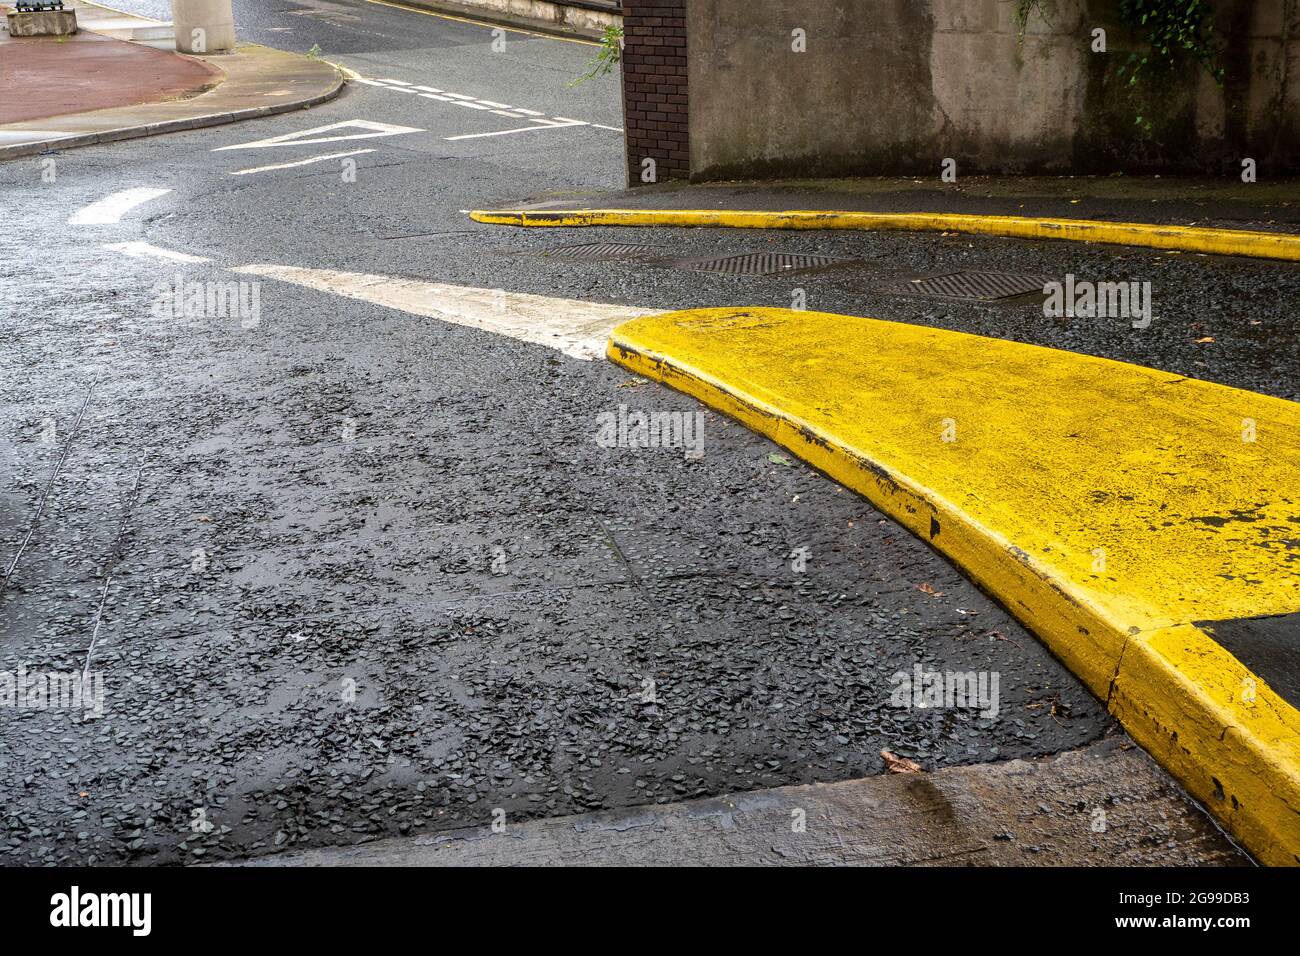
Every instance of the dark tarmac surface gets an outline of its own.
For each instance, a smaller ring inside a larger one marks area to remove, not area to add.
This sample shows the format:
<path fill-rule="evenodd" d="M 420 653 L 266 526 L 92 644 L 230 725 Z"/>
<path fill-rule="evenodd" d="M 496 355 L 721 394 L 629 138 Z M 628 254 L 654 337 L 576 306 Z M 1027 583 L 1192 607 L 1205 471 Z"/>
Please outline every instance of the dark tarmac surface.
<path fill-rule="evenodd" d="M 604 239 L 665 243 L 684 255 L 780 249 L 868 259 L 868 266 L 796 277 L 810 308 L 895 318 L 1087 351 L 1295 398 L 1297 270 L 1272 264 L 959 237 L 603 230 L 525 232 L 474 225 L 459 210 L 541 193 L 617 189 L 623 176 L 620 134 L 589 126 L 456 141 L 444 137 L 512 128 L 516 121 L 356 84 L 337 100 L 303 114 L 57 154 L 57 182 L 42 182 L 40 157 L 0 164 L 5 269 L 0 273 L 1 571 L 23 550 L 0 601 L 0 671 L 73 671 L 89 665 L 105 677 L 104 717 L 28 708 L 0 711 L 0 860 L 11 863 L 93 862 L 182 863 L 484 824 L 499 807 L 516 821 L 882 773 L 884 748 L 930 769 L 1060 753 L 1120 733 L 1098 702 L 1028 634 L 946 562 L 860 500 L 731 421 L 706 413 L 704 458 L 686 461 L 679 449 L 605 449 L 594 444 L 598 415 L 618 406 L 695 412 L 694 402 L 602 363 L 584 363 L 518 341 L 270 281 L 260 283 L 261 320 L 153 318 L 158 292 L 182 267 L 103 250 L 102 244 L 138 239 L 215 261 L 183 267 L 186 281 L 241 279 L 220 267 L 266 263 L 341 269 L 656 308 L 790 302 L 795 278 L 726 277 L 623 263 L 562 262 L 535 254 L 551 246 Z M 594 48 L 518 36 L 493 55 L 485 29 L 356 2 L 313 5 L 354 10 L 359 21 L 278 14 L 247 38 L 292 49 L 312 46 L 367 77 L 389 77 L 617 127 L 618 91 L 612 80 L 565 90 Z M 963 268 L 1153 280 L 1157 319 L 1144 331 L 1114 320 L 1046 320 L 1034 304 L 970 305 L 884 293 L 879 276 Z M 1000 715 L 890 707 L 891 674 L 923 668 L 1000 673 Z M 289 149 L 211 150 L 354 118 L 419 127 L 422 133 Z M 115 191 L 139 185 L 174 189 L 111 226 L 64 226 L 72 212 Z M 233 177 L 232 170 L 366 147 L 353 184 L 332 163 Z M 334 44 L 297 29 L 309 21 L 333 31 Z M 792 570 L 790 552 L 809 548 L 806 571 Z"/>

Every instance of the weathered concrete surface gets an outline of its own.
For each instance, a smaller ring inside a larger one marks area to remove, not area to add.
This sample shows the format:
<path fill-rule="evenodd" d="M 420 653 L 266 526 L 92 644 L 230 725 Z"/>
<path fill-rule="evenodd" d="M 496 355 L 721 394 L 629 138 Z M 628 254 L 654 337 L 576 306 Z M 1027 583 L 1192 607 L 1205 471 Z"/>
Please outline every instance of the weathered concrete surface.
<path fill-rule="evenodd" d="M 510 197 L 502 208 L 549 210 L 572 208 L 601 209 L 744 209 L 773 211 L 827 209 L 873 212 L 946 212 L 980 215 L 1006 215 L 1122 221 L 1137 218 L 1144 222 L 1270 231 L 1300 232 L 1300 177 L 1285 177 L 1248 185 L 1236 178 L 1181 176 L 1007 176 L 969 175 L 952 184 L 942 184 L 937 178 L 885 177 L 757 180 L 687 184 L 678 181 L 613 190 L 566 190 L 563 194 L 537 193 L 530 198 Z"/>
<path fill-rule="evenodd" d="M 237 41 L 231 0 L 176 0 L 173 4 L 175 41 L 177 51 L 188 54 L 204 55 L 231 52 L 236 48 Z"/>
<path fill-rule="evenodd" d="M 397 0 L 406 5 L 563 34 L 571 34 L 591 38 L 599 38 L 606 28 L 622 23 L 621 8 L 617 3 L 583 2 L 551 2 L 547 0 Z"/>
<path fill-rule="evenodd" d="M 70 36 L 78 32 L 77 14 L 75 10 L 30 11 L 9 10 L 6 14 L 7 29 L 10 36 L 18 37 Z"/>
<path fill-rule="evenodd" d="M 1226 0 L 1216 3 L 1215 34 L 1223 40 L 1224 85 L 1219 87 L 1205 70 L 1190 63 L 1166 75 L 1151 69 L 1135 89 L 1117 71 L 1142 45 L 1122 29 L 1112 0 L 1059 0 L 1049 6 L 1049 21 L 1032 14 L 1023 43 L 1017 41 L 1013 4 L 997 0 L 877 0 L 848 6 L 831 0 L 811 0 L 795 9 L 781 0 L 708 0 L 688 6 L 691 178 L 722 179 L 748 175 L 910 173 L 937 176 L 944 157 L 955 158 L 959 171 L 1240 171 L 1240 159 L 1251 156 L 1269 176 L 1300 169 L 1300 2 L 1289 0 L 1263 4 Z M 1107 29 L 1107 53 L 1093 53 L 1091 30 Z M 807 52 L 792 51 L 792 30 L 806 30 Z M 1148 133 L 1134 121 L 1139 114 L 1155 125 Z"/>
<path fill-rule="evenodd" d="M 1249 861 L 1139 749 L 1121 737 L 1049 758 L 952 768 L 934 773 L 887 775 L 836 783 L 786 787 L 652 807 L 510 824 L 499 834 L 486 827 L 258 858 L 252 866 L 686 865 L 974 865 L 1201 866 L 1246 865 Z"/>

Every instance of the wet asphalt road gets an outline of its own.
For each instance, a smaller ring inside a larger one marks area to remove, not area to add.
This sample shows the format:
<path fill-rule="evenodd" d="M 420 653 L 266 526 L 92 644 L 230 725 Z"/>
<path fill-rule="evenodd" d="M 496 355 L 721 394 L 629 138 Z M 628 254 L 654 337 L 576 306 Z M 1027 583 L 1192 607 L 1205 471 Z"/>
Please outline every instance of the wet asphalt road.
<path fill-rule="evenodd" d="M 1026 272 L 1104 269 L 1158 282 L 1153 328 L 1048 321 L 1034 305 L 973 306 L 883 293 L 872 268 L 799 276 L 810 308 L 871 314 L 1091 351 L 1294 398 L 1295 272 L 1260 264 L 950 237 L 724 233 L 719 231 L 527 233 L 474 225 L 459 210 L 518 198 L 622 186 L 620 134 L 590 126 L 450 141 L 519 122 L 355 83 L 334 103 L 254 123 L 57 154 L 57 181 L 42 183 L 39 157 L 0 164 L 6 269 L 0 275 L 0 461 L 0 553 L 5 567 L 23 550 L 0 601 L 0 671 L 99 671 L 105 676 L 106 714 L 88 721 L 66 711 L 16 709 L 0 714 L 0 858 L 8 862 L 179 862 L 230 858 L 488 822 L 499 807 L 513 820 L 881 773 L 883 748 L 933 768 L 1061 752 L 1118 732 L 1100 705 L 1022 628 L 937 555 L 858 499 L 734 423 L 707 412 L 705 457 L 691 462 L 678 450 L 603 449 L 593 442 L 598 415 L 618 406 L 694 412 L 692 401 L 603 363 L 584 363 L 514 340 L 269 281 L 260 284 L 261 323 L 153 317 L 158 282 L 171 282 L 180 267 L 105 251 L 103 244 L 135 239 L 213 260 L 184 267 L 185 280 L 231 280 L 223 266 L 265 263 L 331 268 L 658 308 L 789 302 L 792 280 L 727 277 L 625 264 L 559 262 L 535 254 L 553 245 L 607 238 L 664 243 L 686 255 L 776 249 L 856 256 L 900 272 L 970 267 Z M 259 14 L 251 39 L 323 54 L 355 70 L 609 126 L 621 125 L 613 80 L 566 89 L 593 48 L 514 34 L 497 54 L 486 29 L 363 3 L 313 3 L 330 17 Z M 923 668 L 999 673 L 999 716 L 890 707 L 890 674 Z M 419 127 L 420 133 L 286 150 L 214 148 L 355 119 Z M 173 189 L 113 226 L 64 225 L 86 203 L 135 185 Z M 365 146 L 352 183 L 331 163 L 232 177 L 243 168 Z M 1218 347 L 1191 346 L 1199 322 Z M 804 546 L 809 564 L 796 573 L 789 553 Z"/>

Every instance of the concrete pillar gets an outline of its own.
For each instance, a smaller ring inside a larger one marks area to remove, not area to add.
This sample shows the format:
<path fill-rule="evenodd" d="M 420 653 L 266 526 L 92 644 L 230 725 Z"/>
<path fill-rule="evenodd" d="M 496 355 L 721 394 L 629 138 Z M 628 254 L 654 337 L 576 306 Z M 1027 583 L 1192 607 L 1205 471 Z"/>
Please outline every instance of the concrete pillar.
<path fill-rule="evenodd" d="M 197 54 L 211 54 L 232 52 L 236 44 L 236 39 L 232 5 L 232 0 L 172 0 L 173 24 L 177 50 L 184 53 Z"/>

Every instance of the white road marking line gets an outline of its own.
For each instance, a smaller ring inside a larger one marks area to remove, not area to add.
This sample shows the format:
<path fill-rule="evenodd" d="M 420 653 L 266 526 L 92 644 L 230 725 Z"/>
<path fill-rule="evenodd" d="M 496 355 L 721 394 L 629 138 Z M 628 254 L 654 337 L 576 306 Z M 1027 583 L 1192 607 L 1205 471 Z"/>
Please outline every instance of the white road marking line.
<path fill-rule="evenodd" d="M 97 225 L 118 223 L 124 214 L 137 206 L 173 191 L 166 188 L 138 187 L 117 192 L 93 203 L 74 214 L 67 222 L 71 225 Z"/>
<path fill-rule="evenodd" d="M 383 88 L 387 88 L 385 84 L 378 81 L 357 76 L 352 78 L 357 82 L 369 85 Z"/>
<path fill-rule="evenodd" d="M 348 120 L 310 129 L 240 144 L 235 144 L 216 148 L 211 151 L 223 151 L 237 149 L 252 149 L 282 146 L 292 146 L 389 136 L 425 131 L 418 128 L 361 120 Z M 345 128 L 356 128 L 364 132 L 343 135 L 320 135 Z"/>
<path fill-rule="evenodd" d="M 237 273 L 262 276 L 410 313 L 546 346 L 578 359 L 592 360 L 603 356 L 610 331 L 621 322 L 659 312 L 649 309 L 437 283 L 398 277 L 262 264 L 254 264 L 232 269 Z"/>
<path fill-rule="evenodd" d="M 302 166 L 330 160 L 375 152 L 374 148 L 368 148 L 346 152 L 324 155 L 286 163 L 256 167 L 230 172 L 230 175 L 244 175 Z"/>
<path fill-rule="evenodd" d="M 616 132 L 624 132 L 623 128 L 562 117 L 554 117 L 555 123 L 545 120 L 542 112 L 484 99 L 464 94 L 451 92 L 425 85 L 419 85 L 392 79 L 374 80 L 362 79 L 361 81 L 373 85 L 408 93 L 420 91 L 418 95 L 434 100 L 514 118 L 536 117 L 538 123 L 568 127 L 584 125 Z M 479 136 L 500 135 L 527 131 L 527 129 L 513 129 L 492 133 L 453 137 L 447 139 L 475 138 Z"/>
<path fill-rule="evenodd" d="M 536 125 L 484 133 L 467 134 L 445 137 L 446 141 L 452 141 L 499 136 L 540 130 L 569 128 L 575 126 L 588 125 L 583 123 L 565 124 L 548 123 L 543 125 Z"/>
<path fill-rule="evenodd" d="M 128 241 L 117 243 L 105 244 L 102 248 L 123 253 L 136 258 L 153 258 L 182 263 L 200 263 L 212 261 L 209 258 L 191 255 L 161 248 L 142 241 Z"/>

